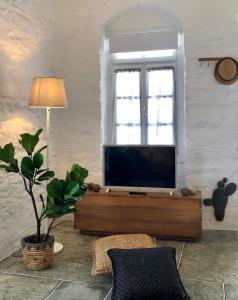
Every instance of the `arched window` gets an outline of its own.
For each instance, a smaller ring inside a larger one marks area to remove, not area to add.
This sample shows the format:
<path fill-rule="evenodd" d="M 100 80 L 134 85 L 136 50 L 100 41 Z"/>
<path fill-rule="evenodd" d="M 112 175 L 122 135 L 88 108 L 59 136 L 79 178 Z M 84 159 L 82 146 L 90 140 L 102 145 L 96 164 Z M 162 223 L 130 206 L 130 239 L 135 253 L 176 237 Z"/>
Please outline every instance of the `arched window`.
<path fill-rule="evenodd" d="M 184 169 L 185 151 L 185 121 L 184 88 L 184 59 L 183 36 L 180 23 L 175 17 L 159 7 L 142 7 L 135 8 L 112 19 L 105 27 L 101 54 L 102 70 L 101 84 L 102 94 L 102 144 L 158 144 L 176 145 L 177 151 L 177 169 Z M 185 173 L 184 171 L 178 173 Z"/>

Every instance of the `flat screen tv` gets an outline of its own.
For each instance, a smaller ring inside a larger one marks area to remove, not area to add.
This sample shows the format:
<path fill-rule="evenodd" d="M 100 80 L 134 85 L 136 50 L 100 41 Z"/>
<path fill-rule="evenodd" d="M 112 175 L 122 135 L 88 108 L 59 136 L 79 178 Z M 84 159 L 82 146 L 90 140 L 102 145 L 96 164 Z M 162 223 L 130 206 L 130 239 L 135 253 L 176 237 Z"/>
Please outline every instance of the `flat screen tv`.
<path fill-rule="evenodd" d="M 103 150 L 104 154 L 104 184 L 106 188 L 133 191 L 142 191 L 162 189 L 176 189 L 176 147 L 171 145 L 159 146 L 126 145 L 112 145 L 114 146 L 105 145 Z"/>

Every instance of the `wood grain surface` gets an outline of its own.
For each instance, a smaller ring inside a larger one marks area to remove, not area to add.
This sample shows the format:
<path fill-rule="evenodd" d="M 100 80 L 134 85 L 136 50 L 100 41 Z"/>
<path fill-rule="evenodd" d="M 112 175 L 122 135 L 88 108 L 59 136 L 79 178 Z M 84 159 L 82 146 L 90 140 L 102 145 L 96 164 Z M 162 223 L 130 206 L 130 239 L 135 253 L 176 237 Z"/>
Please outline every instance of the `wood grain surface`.
<path fill-rule="evenodd" d="M 122 233 L 143 233 L 166 238 L 193 240 L 198 239 L 201 235 L 202 227 L 201 204 L 201 193 L 199 192 L 192 196 L 183 197 L 178 193 L 171 197 L 168 193 L 149 193 L 146 195 L 131 195 L 127 192 L 115 192 L 105 193 L 103 189 L 98 193 L 88 192 L 82 200 L 76 205 L 75 222 L 75 228 L 80 229 L 80 233 L 102 235 Z"/>

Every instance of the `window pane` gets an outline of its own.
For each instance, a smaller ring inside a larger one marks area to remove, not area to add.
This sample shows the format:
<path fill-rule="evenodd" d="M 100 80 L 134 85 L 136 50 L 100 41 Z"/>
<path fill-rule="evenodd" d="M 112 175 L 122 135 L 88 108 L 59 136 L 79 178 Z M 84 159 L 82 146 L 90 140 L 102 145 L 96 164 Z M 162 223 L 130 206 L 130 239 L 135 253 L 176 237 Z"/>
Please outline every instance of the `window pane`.
<path fill-rule="evenodd" d="M 172 125 L 164 126 L 149 125 L 148 128 L 148 144 L 162 144 L 167 145 L 174 144 L 173 131 L 173 127 Z"/>
<path fill-rule="evenodd" d="M 176 54 L 176 50 L 172 49 L 168 49 L 170 50 L 160 50 L 146 51 L 142 53 L 144 53 L 144 57 L 148 58 L 163 57 L 167 57 L 174 56 Z"/>
<path fill-rule="evenodd" d="M 141 140 L 140 131 L 140 126 L 128 126 L 121 125 L 117 126 L 117 144 L 140 144 Z"/>
<path fill-rule="evenodd" d="M 124 99 L 120 99 L 116 101 L 116 106 L 117 104 L 116 110 L 117 114 L 116 119 L 116 123 L 122 124 L 126 124 L 130 123 L 135 124 L 139 124 L 140 122 L 140 100 L 138 99 L 128 100 Z"/>
<path fill-rule="evenodd" d="M 152 58 L 156 58 L 171 57 L 175 57 L 176 55 L 176 49 L 169 49 L 167 50 L 159 50 L 145 51 L 127 52 L 123 52 L 115 53 L 115 56 L 114 56 L 116 60 L 124 60 L 129 59 L 127 60 L 133 59 Z"/>
<path fill-rule="evenodd" d="M 159 70 L 150 70 L 148 73 L 148 83 L 149 87 L 148 88 L 148 95 L 149 97 L 153 96 L 157 96 L 157 97 L 166 95 L 168 96 L 172 96 L 173 94 L 174 87 L 173 70 L 171 69 L 163 69 Z"/>
<path fill-rule="evenodd" d="M 115 58 L 118 59 L 129 59 L 142 58 L 143 56 L 143 52 L 139 52 L 140 51 L 136 52 L 127 52 L 115 53 Z"/>
<path fill-rule="evenodd" d="M 138 71 L 117 71 L 116 74 L 116 98 L 126 97 L 130 97 L 130 99 L 132 99 L 136 97 L 139 97 L 140 93 L 139 88 L 141 87 L 139 86 L 140 82 L 139 83 L 140 72 Z"/>
<path fill-rule="evenodd" d="M 172 124 L 173 122 L 173 99 L 171 98 L 150 98 L 148 101 L 148 124 L 164 123 L 168 124 L 168 123 Z"/>

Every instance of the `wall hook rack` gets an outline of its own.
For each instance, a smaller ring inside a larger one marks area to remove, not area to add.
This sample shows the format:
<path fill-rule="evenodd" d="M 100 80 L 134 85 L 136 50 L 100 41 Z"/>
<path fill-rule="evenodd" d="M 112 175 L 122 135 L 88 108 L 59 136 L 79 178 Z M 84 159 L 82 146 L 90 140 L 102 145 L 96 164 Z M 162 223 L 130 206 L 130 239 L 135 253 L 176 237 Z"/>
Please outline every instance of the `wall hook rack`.
<path fill-rule="evenodd" d="M 230 57 L 203 57 L 205 58 L 200 58 L 197 60 L 201 63 L 201 67 L 203 62 L 207 62 L 208 63 L 208 67 L 210 66 L 210 62 L 216 62 L 215 67 L 214 74 L 216 79 L 220 84 L 229 85 L 234 83 L 238 78 L 238 63 L 234 58 Z"/>
<path fill-rule="evenodd" d="M 225 58 L 223 57 L 203 57 L 205 58 L 200 58 L 198 59 L 200 63 L 201 62 L 206 62 L 209 61 L 207 62 L 214 61 L 220 61 L 218 60 Z"/>
<path fill-rule="evenodd" d="M 212 62 L 216 62 L 224 58 L 225 57 L 202 57 L 204 58 L 199 58 L 198 60 L 200 63 L 201 68 L 203 64 L 203 63 L 207 63 L 207 66 L 210 67 L 210 63 Z"/>

